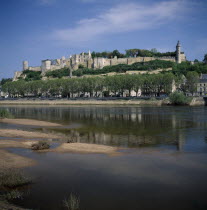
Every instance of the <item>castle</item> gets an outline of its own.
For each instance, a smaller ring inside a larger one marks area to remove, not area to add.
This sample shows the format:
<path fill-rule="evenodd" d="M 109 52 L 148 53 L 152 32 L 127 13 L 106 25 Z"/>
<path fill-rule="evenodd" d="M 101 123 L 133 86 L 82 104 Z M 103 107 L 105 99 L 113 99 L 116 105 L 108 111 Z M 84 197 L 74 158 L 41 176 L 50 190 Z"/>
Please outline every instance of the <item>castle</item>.
<path fill-rule="evenodd" d="M 29 65 L 28 61 L 23 61 L 23 71 L 26 70 L 37 71 L 41 71 L 43 76 L 47 71 L 51 71 L 56 70 L 66 67 L 67 67 L 73 70 L 77 70 L 79 67 L 81 65 L 87 68 L 97 69 L 101 69 L 106 66 L 111 66 L 121 64 L 127 64 L 129 65 L 138 62 L 145 62 L 154 60 L 158 59 L 161 60 L 170 61 L 178 63 L 181 63 L 182 61 L 186 61 L 186 57 L 184 53 L 185 52 L 181 52 L 181 46 L 179 40 L 176 46 L 176 56 L 174 57 L 141 57 L 139 56 L 135 57 L 121 58 L 117 58 L 116 56 L 113 58 L 108 58 L 98 57 L 92 58 L 90 51 L 87 53 L 76 54 L 68 57 L 68 58 L 63 57 L 60 59 L 52 59 L 42 60 L 41 66 L 33 67 L 29 66 Z M 13 80 L 14 81 L 18 80 L 18 78 L 22 73 L 22 71 L 16 71 Z"/>

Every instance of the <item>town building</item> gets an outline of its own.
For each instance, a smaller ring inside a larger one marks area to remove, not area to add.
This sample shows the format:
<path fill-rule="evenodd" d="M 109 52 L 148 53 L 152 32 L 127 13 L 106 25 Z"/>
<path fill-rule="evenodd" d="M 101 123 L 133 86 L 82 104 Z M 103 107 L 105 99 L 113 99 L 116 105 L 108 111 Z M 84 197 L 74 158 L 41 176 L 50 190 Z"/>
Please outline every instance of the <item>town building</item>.
<path fill-rule="evenodd" d="M 207 74 L 201 74 L 199 81 L 197 85 L 197 91 L 200 96 L 207 96 Z"/>

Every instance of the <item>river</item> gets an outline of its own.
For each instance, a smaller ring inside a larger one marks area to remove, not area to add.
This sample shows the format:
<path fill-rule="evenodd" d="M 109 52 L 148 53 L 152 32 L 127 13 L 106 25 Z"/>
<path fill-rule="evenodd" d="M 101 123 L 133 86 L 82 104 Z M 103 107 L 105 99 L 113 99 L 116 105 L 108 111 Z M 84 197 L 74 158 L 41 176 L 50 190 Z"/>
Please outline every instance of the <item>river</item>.
<path fill-rule="evenodd" d="M 71 107 L 65 106 L 11 106 L 7 107 L 15 117 L 43 120 L 65 124 L 64 128 L 54 130 L 80 142 L 115 146 L 119 148 L 121 155 L 110 156 L 102 154 L 53 153 L 40 153 L 27 149 L 13 148 L 8 150 L 18 154 L 35 159 L 39 164 L 24 170 L 35 177 L 35 182 L 27 189 L 29 192 L 25 199 L 15 202 L 20 205 L 27 208 L 46 210 L 54 210 L 63 209 L 63 199 L 68 197 L 71 192 L 80 198 L 81 209 L 86 210 L 175 210 L 207 209 L 207 107 L 132 107 L 110 107 L 88 106 Z M 0 124 L 3 128 L 12 128 L 10 124 Z"/>

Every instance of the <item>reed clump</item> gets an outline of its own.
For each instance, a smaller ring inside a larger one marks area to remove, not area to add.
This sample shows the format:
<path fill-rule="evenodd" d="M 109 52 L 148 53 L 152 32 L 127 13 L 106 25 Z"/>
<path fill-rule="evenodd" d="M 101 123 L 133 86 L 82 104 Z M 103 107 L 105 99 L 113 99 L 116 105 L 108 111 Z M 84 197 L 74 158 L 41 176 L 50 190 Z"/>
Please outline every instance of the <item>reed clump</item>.
<path fill-rule="evenodd" d="M 80 201 L 79 197 L 78 197 L 75 195 L 71 193 L 69 197 L 69 198 L 63 200 L 63 203 L 65 207 L 69 210 L 80 210 Z"/>
<path fill-rule="evenodd" d="M 32 146 L 32 150 L 42 150 L 49 149 L 50 148 L 50 144 L 48 142 L 44 141 L 39 141 L 39 142 L 32 144 L 31 148 Z"/>
<path fill-rule="evenodd" d="M 24 174 L 24 173 L 16 169 L 6 169 L 8 170 L 0 171 L 0 187 L 7 188 L 16 188 L 25 185 L 30 184 L 32 181 L 32 179 Z"/>
<path fill-rule="evenodd" d="M 0 119 L 8 118 L 12 118 L 13 117 L 11 113 L 7 110 L 5 109 L 0 109 Z"/>

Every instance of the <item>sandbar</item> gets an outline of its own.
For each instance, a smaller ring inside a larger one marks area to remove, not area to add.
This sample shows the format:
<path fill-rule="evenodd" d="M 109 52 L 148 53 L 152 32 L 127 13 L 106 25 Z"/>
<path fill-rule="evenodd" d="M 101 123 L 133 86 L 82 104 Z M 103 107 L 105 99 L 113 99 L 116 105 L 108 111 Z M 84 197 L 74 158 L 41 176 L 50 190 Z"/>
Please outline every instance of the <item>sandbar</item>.
<path fill-rule="evenodd" d="M 9 152 L 5 150 L 1 150 L 0 148 L 0 169 L 16 168 L 20 168 L 32 166 L 36 164 L 37 163 L 33 160 L 29 158 L 25 157 L 15 154 Z"/>
<path fill-rule="evenodd" d="M 53 134 L 47 133 L 35 132 L 29 131 L 25 131 L 17 129 L 0 129 L 0 136 L 3 137 L 8 137 L 17 138 L 15 137 L 27 138 L 32 139 L 30 138 L 46 139 L 56 139 L 64 136 Z"/>
<path fill-rule="evenodd" d="M 82 153 L 96 153 L 107 154 L 112 155 L 119 154 L 118 149 L 117 147 L 108 146 L 104 145 L 93 144 L 83 143 L 63 143 L 58 147 L 54 149 L 52 149 L 52 151 L 57 152 L 65 152 Z"/>
<path fill-rule="evenodd" d="M 4 119 L 0 119 L 0 122 L 5 123 L 13 124 L 28 125 L 34 126 L 47 127 L 58 127 L 63 125 L 55 123 L 50 122 L 37 120 L 29 119 L 10 119 L 6 118 Z"/>
<path fill-rule="evenodd" d="M 36 143 L 38 141 L 23 141 L 19 140 L 21 141 L 17 140 L 19 141 L 15 140 L 16 141 L 12 140 L 0 140 L 0 149 L 5 148 L 31 148 L 32 144 Z"/>

